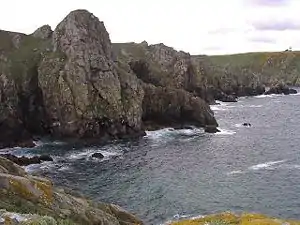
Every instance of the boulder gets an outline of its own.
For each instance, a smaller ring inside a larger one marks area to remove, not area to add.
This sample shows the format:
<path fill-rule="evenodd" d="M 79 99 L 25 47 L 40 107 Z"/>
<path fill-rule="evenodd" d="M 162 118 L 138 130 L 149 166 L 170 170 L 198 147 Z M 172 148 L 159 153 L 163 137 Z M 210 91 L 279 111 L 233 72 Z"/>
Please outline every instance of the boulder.
<path fill-rule="evenodd" d="M 104 158 L 104 155 L 101 153 L 100 152 L 96 153 L 94 153 L 90 156 L 93 158 L 102 159 Z"/>
<path fill-rule="evenodd" d="M 44 161 L 54 161 L 52 160 L 54 159 L 47 155 L 38 156 L 28 157 L 23 156 L 19 157 L 16 156 L 11 154 L 2 154 L 1 156 L 17 164 L 18 165 L 23 166 L 27 166 L 33 164 L 39 164 L 43 162 Z"/>

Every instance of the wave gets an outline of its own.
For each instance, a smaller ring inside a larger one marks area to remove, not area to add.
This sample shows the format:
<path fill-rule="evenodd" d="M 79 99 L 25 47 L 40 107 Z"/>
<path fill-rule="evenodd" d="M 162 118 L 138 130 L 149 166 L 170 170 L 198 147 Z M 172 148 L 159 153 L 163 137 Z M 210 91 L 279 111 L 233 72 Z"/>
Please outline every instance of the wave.
<path fill-rule="evenodd" d="M 39 164 L 33 164 L 26 166 L 23 167 L 28 174 L 33 173 L 40 170 L 49 170 L 56 166 L 57 165 L 54 161 L 52 162 L 43 162 Z"/>
<path fill-rule="evenodd" d="M 241 174 L 244 173 L 243 171 L 239 170 L 233 170 L 235 171 L 228 172 L 227 175 Z"/>
<path fill-rule="evenodd" d="M 88 160 L 92 159 L 93 160 L 98 160 L 100 159 L 92 158 L 92 156 L 95 153 L 100 153 L 105 157 L 99 161 L 102 161 L 107 160 L 112 157 L 114 156 L 118 156 L 122 155 L 122 152 L 112 152 L 96 149 L 87 149 L 82 151 L 82 150 L 74 152 L 66 156 L 67 159 L 74 160 L 78 160 L 83 159 Z"/>
<path fill-rule="evenodd" d="M 144 136 L 144 138 L 153 139 L 159 139 L 169 137 L 175 137 L 179 135 L 186 136 L 194 136 L 199 134 L 203 134 L 204 132 L 203 128 L 190 127 L 192 128 L 190 129 L 182 129 L 166 128 L 158 130 L 152 131 L 146 131 L 146 136 Z"/>
<path fill-rule="evenodd" d="M 221 105 L 212 105 L 210 106 L 211 110 L 216 111 L 225 111 L 228 109 Z"/>
<path fill-rule="evenodd" d="M 214 134 L 218 135 L 233 135 L 237 132 L 230 130 L 218 128 L 218 129 L 221 131 Z"/>
<path fill-rule="evenodd" d="M 264 95 L 252 96 L 255 98 L 266 98 L 281 97 L 286 95 L 283 94 L 272 94 L 268 95 Z"/>
<path fill-rule="evenodd" d="M 272 166 L 285 162 L 287 160 L 280 160 L 278 161 L 272 161 L 259 164 L 255 165 L 252 166 L 247 169 L 251 170 L 257 170 L 271 168 L 273 169 Z"/>

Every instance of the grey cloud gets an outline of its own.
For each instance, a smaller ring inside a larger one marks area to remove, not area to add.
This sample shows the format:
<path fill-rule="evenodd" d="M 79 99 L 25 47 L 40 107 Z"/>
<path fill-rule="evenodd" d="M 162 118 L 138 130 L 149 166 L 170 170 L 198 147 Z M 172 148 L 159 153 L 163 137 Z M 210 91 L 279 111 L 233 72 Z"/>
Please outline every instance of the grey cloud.
<path fill-rule="evenodd" d="M 270 20 L 266 21 L 256 21 L 252 22 L 253 27 L 257 30 L 272 30 L 277 31 L 294 30 L 300 30 L 300 23 L 296 21 L 288 20 L 274 21 L 276 20 Z"/>

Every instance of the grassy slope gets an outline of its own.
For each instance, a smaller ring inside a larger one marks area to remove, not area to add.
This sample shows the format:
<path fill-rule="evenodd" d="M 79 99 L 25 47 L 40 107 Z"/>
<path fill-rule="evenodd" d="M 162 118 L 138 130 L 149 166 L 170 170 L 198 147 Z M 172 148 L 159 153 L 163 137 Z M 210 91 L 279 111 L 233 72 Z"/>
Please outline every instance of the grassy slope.
<path fill-rule="evenodd" d="M 244 69 L 244 73 L 253 73 L 258 74 L 261 78 L 262 82 L 268 84 L 280 81 L 284 82 L 290 85 L 300 85 L 300 52 L 291 52 L 259 52 L 238 54 L 230 55 L 212 56 L 208 56 L 207 59 L 211 64 L 223 70 L 226 68 L 234 74 L 237 75 Z"/>

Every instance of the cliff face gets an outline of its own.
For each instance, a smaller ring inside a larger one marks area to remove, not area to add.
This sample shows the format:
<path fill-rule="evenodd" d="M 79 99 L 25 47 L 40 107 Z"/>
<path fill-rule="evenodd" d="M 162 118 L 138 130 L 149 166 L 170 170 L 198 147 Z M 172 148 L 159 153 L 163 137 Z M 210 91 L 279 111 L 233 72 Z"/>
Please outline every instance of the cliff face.
<path fill-rule="evenodd" d="M 284 51 L 286 52 L 272 52 L 250 53 L 219 56 L 193 56 L 193 60 L 198 69 L 196 70 L 201 73 L 206 83 L 211 86 L 216 87 L 228 94 L 234 93 L 238 96 L 256 95 L 264 93 L 266 87 L 271 87 L 280 84 L 286 84 L 292 86 L 299 86 L 300 78 L 300 53 L 298 52 Z"/>
<path fill-rule="evenodd" d="M 101 203 L 95 203 L 77 194 L 76 196 L 72 195 L 66 190 L 53 186 L 52 182 L 46 179 L 29 175 L 20 167 L 8 160 L 0 157 L 0 210 L 0 224 L 38 224 L 51 224 L 55 225 L 64 224 L 77 225 L 81 224 L 94 225 L 98 224 L 113 225 L 118 225 L 143 224 L 140 220 L 117 206 Z"/>
<path fill-rule="evenodd" d="M 1 112 L 0 121 L 0 131 L 6 134 L 0 139 L 1 147 L 6 147 L 18 145 L 32 145 L 31 136 L 49 134 L 59 137 L 67 137 L 103 140 L 144 135 L 144 129 L 168 126 L 181 126 L 187 123 L 192 125 L 203 126 L 218 126 L 209 107 L 199 96 L 195 96 L 188 92 L 195 75 L 191 62 L 191 57 L 185 53 L 176 51 L 163 45 L 152 46 L 144 45 L 151 50 L 147 57 L 136 60 L 120 54 L 113 48 L 108 34 L 103 23 L 98 20 L 94 15 L 84 10 L 77 10 L 72 12 L 52 31 L 48 25 L 43 26 L 30 35 L 0 31 L 0 53 L 1 58 L 0 67 L 1 76 L 0 78 L 1 96 L 0 108 Z M 162 117 L 167 119 L 161 124 Z"/>

